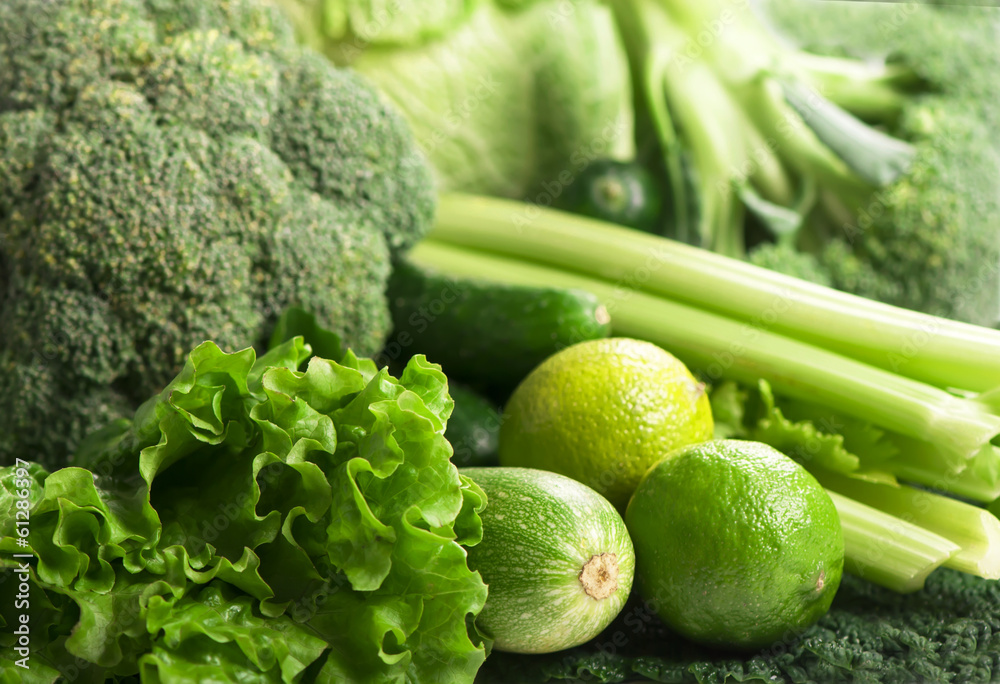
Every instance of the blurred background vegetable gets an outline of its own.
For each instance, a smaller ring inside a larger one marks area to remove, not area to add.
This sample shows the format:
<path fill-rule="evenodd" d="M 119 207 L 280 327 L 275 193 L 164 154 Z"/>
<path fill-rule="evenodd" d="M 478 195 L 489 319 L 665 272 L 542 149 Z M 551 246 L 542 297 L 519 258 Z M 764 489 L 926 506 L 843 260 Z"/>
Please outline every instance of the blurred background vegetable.
<path fill-rule="evenodd" d="M 404 115 L 434 168 L 440 189 L 466 190 L 511 197 L 557 195 L 575 174 L 600 155 L 627 160 L 634 154 L 631 88 L 626 57 L 609 8 L 597 0 L 472 0 L 438 0 L 416 3 L 387 1 L 323 0 L 275 0 L 289 15 L 303 42 L 326 54 L 337 65 L 349 65 L 372 81 Z"/>
<path fill-rule="evenodd" d="M 367 75 L 406 114 L 444 189 L 519 198 L 541 206 L 560 202 L 590 212 L 584 203 L 564 201 L 591 162 L 636 160 L 657 178 L 663 206 L 654 231 L 786 273 L 896 305 L 990 326 L 1000 323 L 1000 248 L 990 218 L 1000 212 L 1000 147 L 993 132 L 1000 123 L 1000 52 L 995 47 L 996 13 L 984 8 L 795 0 L 609 0 L 604 4 L 588 0 L 440 0 L 415 11 L 404 3 L 345 0 L 281 0 L 305 42 Z"/>

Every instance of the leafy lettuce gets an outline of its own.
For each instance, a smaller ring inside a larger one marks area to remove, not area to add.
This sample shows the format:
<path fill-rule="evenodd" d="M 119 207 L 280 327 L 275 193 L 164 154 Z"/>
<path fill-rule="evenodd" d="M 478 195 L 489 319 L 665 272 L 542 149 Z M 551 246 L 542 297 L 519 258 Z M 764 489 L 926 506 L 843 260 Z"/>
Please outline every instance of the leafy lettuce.
<path fill-rule="evenodd" d="M 162 392 L 142 405 L 132 421 L 113 425 L 86 440 L 72 466 L 50 473 L 30 462 L 0 470 L 0 681 L 53 682 L 61 675 L 83 683 L 140 674 L 145 682 L 405 682 L 442 684 L 471 681 L 485 658 L 485 646 L 470 624 L 487 597 L 482 579 L 467 568 L 463 546 L 479 542 L 485 495 L 450 464 L 451 448 L 442 434 L 453 406 L 444 375 L 422 357 L 414 357 L 398 379 L 348 352 L 339 363 L 311 356 L 309 347 L 297 336 L 257 359 L 252 349 L 227 354 L 208 341 L 191 352 L 184 370 Z M 26 618 L 30 627 L 30 670 L 18 667 L 14 627 Z M 28 547 L 19 546 L 14 511 L 26 493 L 30 513 Z M 28 578 L 30 607 L 15 607 L 22 578 Z M 17 553 L 30 553 L 30 575 L 18 575 Z"/>

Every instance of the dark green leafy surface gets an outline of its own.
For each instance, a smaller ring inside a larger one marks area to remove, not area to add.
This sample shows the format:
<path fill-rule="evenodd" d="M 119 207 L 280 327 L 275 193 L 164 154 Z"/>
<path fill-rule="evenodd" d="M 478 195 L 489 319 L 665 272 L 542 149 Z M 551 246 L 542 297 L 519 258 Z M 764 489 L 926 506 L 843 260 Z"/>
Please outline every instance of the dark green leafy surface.
<path fill-rule="evenodd" d="M 1000 584 L 948 570 L 939 570 L 928 579 L 925 589 L 916 594 L 899 595 L 849 575 L 845 576 L 830 612 L 802 635 L 793 635 L 769 649 L 747 657 L 705 650 L 672 634 L 640 604 L 633 604 L 599 637 L 586 646 L 563 653 L 531 657 L 492 653 L 476 682 L 481 684 L 559 681 L 613 683 L 651 680 L 666 683 L 778 682 L 811 683 L 840 682 L 902 684 L 916 682 L 980 683 L 994 681 L 1000 676 Z"/>

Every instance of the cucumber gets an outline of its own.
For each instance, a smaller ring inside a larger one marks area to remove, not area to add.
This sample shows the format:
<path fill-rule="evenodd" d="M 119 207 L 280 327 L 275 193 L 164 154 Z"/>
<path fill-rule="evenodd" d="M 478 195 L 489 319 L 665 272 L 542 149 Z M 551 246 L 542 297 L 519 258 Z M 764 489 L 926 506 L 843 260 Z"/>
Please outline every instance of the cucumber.
<path fill-rule="evenodd" d="M 487 504 L 482 514 L 483 540 L 467 550 L 470 569 L 478 570 L 489 588 L 485 606 L 476 620 L 477 627 L 494 640 L 493 649 L 519 653 L 549 653 L 579 645 L 595 637 L 619 614 L 627 599 L 632 585 L 635 560 L 632 543 L 621 516 L 608 501 L 584 484 L 552 472 L 523 468 L 468 468 L 458 471 L 473 480 L 487 494 Z"/>
<path fill-rule="evenodd" d="M 499 465 L 498 446 L 501 417 L 499 410 L 493 403 L 467 387 L 450 383 L 449 392 L 455 403 L 453 411 L 447 422 L 445 435 L 455 451 L 451 462 L 460 467 L 475 467 Z"/>
<path fill-rule="evenodd" d="M 390 362 L 401 353 L 423 353 L 430 361 L 440 364 L 447 375 L 472 385 L 497 390 L 512 390 L 532 369 L 553 353 L 578 342 L 606 337 L 610 334 L 610 320 L 606 309 L 593 294 L 577 290 L 504 285 L 471 279 L 446 277 L 404 261 L 396 264 L 387 289 L 394 332 L 383 353 Z"/>

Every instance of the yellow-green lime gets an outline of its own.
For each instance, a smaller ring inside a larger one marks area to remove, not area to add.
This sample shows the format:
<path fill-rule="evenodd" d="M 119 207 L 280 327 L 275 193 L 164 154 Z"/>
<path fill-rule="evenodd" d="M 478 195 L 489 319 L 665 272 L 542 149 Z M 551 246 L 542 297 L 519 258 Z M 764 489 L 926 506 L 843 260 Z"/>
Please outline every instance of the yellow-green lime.
<path fill-rule="evenodd" d="M 719 440 L 685 447 L 651 468 L 642 479 L 626 510 L 626 524 L 635 546 L 637 589 L 664 621 L 679 634 L 706 645 L 754 650 L 794 637 L 826 613 L 840 583 L 844 559 L 844 544 L 839 517 L 833 502 L 819 483 L 799 464 L 766 444 L 735 440 Z"/>
<path fill-rule="evenodd" d="M 548 358 L 528 375 L 513 393 L 507 405 L 499 439 L 499 458 L 502 465 L 543 469 L 569 476 L 598 491 L 622 511 L 643 474 L 650 466 L 678 447 L 711 439 L 714 430 L 711 409 L 704 385 L 696 380 L 682 362 L 658 346 L 642 341 L 624 338 L 611 338 L 575 344 Z"/>

